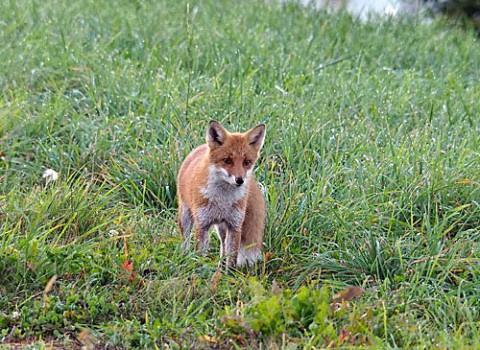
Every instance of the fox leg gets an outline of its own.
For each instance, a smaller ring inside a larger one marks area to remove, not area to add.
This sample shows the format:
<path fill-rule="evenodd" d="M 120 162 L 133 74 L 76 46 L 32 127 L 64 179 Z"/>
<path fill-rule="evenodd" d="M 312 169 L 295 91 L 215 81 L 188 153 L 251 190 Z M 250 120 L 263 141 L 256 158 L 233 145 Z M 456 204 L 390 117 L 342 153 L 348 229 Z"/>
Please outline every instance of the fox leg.
<path fill-rule="evenodd" d="M 242 235 L 241 240 L 238 251 L 237 266 L 240 267 L 245 265 L 252 266 L 258 261 L 263 259 L 262 253 L 263 233 L 263 225 L 255 226 L 247 224 L 242 227 Z"/>
<path fill-rule="evenodd" d="M 194 220 L 191 211 L 186 204 L 181 204 L 179 207 L 178 224 L 182 238 L 182 250 L 186 251 L 190 248 L 191 234 L 193 226 Z"/>
<path fill-rule="evenodd" d="M 194 222 L 196 229 L 195 233 L 196 241 L 195 250 L 200 252 L 203 256 L 205 254 L 209 246 L 209 240 L 210 238 L 209 233 L 210 229 L 213 225 L 213 223 L 209 217 L 208 212 L 205 208 L 200 208 L 195 211 L 194 217 Z"/>
<path fill-rule="evenodd" d="M 209 229 L 201 228 L 200 228 L 195 232 L 196 240 L 195 250 L 200 251 L 202 255 L 205 254 L 209 246 Z"/>
<path fill-rule="evenodd" d="M 195 249 L 196 251 L 200 251 L 203 256 L 206 252 L 209 246 L 209 231 L 211 227 L 211 223 L 202 223 L 202 222 L 199 217 L 195 216 L 195 223 L 196 229 L 195 233 L 196 241 Z"/>
<path fill-rule="evenodd" d="M 241 267 L 245 265 L 249 266 L 253 266 L 256 262 L 262 260 L 263 256 L 262 255 L 261 249 L 261 245 L 257 244 L 253 244 L 253 245 L 246 246 L 242 245 L 238 251 L 237 264 L 238 267 Z"/>
<path fill-rule="evenodd" d="M 237 266 L 240 267 L 245 265 L 252 266 L 258 261 L 263 259 L 262 251 L 264 224 L 264 219 L 262 215 L 254 219 L 255 214 L 248 213 L 242 227 L 242 235 L 238 251 Z"/>
<path fill-rule="evenodd" d="M 240 230 L 234 230 L 230 229 L 227 231 L 224 248 L 225 252 L 226 257 L 227 255 L 226 262 L 226 266 L 227 268 L 238 265 L 237 264 L 238 251 L 240 246 L 241 234 Z"/>
<path fill-rule="evenodd" d="M 220 242 L 220 256 L 221 258 L 225 256 L 226 254 L 225 250 L 227 231 L 228 231 L 226 225 L 224 224 L 217 224 L 216 227 L 217 234 L 219 238 Z"/>
<path fill-rule="evenodd" d="M 237 266 L 241 267 L 241 266 L 245 265 L 253 266 L 258 260 L 262 260 L 262 246 L 266 212 L 265 201 L 258 185 L 254 184 L 251 188 L 245 218 L 242 225 L 241 232 L 241 240 L 238 252 Z"/>

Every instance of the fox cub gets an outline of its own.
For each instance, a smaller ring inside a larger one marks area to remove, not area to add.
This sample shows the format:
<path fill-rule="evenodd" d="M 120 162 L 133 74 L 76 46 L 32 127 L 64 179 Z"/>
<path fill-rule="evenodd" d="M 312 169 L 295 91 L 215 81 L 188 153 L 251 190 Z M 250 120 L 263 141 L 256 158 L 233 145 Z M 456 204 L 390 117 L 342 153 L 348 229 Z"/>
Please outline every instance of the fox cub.
<path fill-rule="evenodd" d="M 226 267 L 252 265 L 255 261 L 263 259 L 261 250 L 266 213 L 265 201 L 258 183 L 253 174 L 253 167 L 265 140 L 266 126 L 261 124 L 244 133 L 229 133 L 219 122 L 211 121 L 207 130 L 206 143 L 193 150 L 184 161 L 178 174 L 177 189 L 179 201 L 178 223 L 183 240 L 182 246 L 185 251 L 190 247 L 192 229 L 195 225 L 196 250 L 207 250 L 209 243 L 209 230 L 214 225 L 221 243 L 220 256 L 226 256 Z"/>

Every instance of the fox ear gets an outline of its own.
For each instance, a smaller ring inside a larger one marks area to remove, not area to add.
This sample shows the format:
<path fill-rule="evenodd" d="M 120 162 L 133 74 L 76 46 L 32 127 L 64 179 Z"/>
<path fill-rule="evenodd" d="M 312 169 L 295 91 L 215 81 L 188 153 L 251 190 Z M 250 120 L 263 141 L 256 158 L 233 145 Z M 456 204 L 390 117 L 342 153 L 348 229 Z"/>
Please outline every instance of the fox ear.
<path fill-rule="evenodd" d="M 247 132 L 246 134 L 247 140 L 248 138 L 249 143 L 255 150 L 260 151 L 263 145 L 265 137 L 266 131 L 266 127 L 264 124 L 260 124 Z"/>
<path fill-rule="evenodd" d="M 215 121 L 211 120 L 213 121 L 210 121 L 209 126 L 207 133 L 207 143 L 210 148 L 214 148 L 222 146 L 226 138 L 228 133 L 219 122 Z"/>

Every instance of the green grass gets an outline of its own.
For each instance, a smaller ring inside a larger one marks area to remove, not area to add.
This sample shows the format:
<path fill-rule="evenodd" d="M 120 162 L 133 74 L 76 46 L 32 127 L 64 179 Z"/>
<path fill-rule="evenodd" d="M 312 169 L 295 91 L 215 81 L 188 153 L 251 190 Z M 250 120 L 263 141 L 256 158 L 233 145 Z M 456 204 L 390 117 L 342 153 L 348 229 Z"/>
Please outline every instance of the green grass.
<path fill-rule="evenodd" d="M 363 23 L 345 13 L 332 14 L 290 4 L 254 1 L 103 1 L 4 1 L 0 6 L 0 166 L 0 343 L 31 343 L 33 348 L 81 345 L 77 338 L 85 328 L 94 342 L 108 348 L 319 348 L 351 345 L 376 348 L 475 348 L 480 341 L 480 97 L 480 46 L 474 32 L 456 29 L 438 19 L 428 22 L 416 18 Z M 206 257 L 182 253 L 176 221 L 175 177 L 183 158 L 193 147 L 203 142 L 206 125 L 211 118 L 219 120 L 232 130 L 245 130 L 260 122 L 267 123 L 267 139 L 255 174 L 265 186 L 268 212 L 264 252 L 269 259 L 255 268 L 215 275 L 218 258 L 217 240 Z M 329 307 L 331 297 L 350 286 L 363 286 L 364 294 L 335 312 Z M 59 179 L 45 184 L 41 176 L 47 167 L 59 171 Z M 128 258 L 133 261 L 133 275 L 121 267 Z M 57 276 L 52 288 L 46 288 L 51 276 Z"/>

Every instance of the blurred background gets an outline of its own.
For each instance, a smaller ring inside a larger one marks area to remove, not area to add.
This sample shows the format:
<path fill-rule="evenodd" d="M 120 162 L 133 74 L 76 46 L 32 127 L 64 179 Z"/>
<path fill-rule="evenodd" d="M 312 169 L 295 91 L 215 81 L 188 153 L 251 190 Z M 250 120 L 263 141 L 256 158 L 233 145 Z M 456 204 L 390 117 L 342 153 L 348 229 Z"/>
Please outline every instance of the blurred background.
<path fill-rule="evenodd" d="M 381 15 L 394 16 L 401 13 L 415 14 L 421 12 L 429 12 L 433 14 L 445 14 L 456 19 L 467 19 L 472 22 L 476 29 L 480 29 L 480 0 L 300 0 L 303 4 L 313 6 L 317 8 L 327 7 L 334 9 L 340 9 L 345 8 L 354 15 L 358 15 L 361 19 L 366 19 L 370 16 L 376 16 Z"/>

